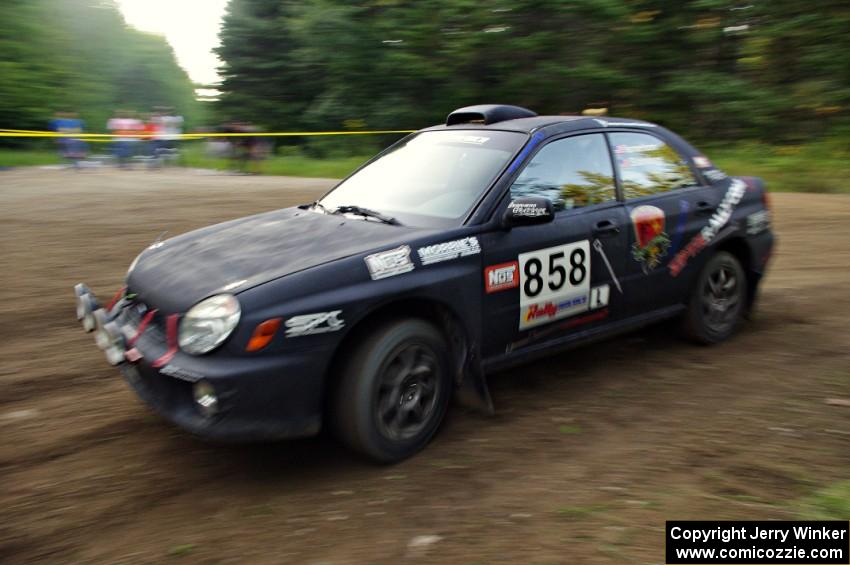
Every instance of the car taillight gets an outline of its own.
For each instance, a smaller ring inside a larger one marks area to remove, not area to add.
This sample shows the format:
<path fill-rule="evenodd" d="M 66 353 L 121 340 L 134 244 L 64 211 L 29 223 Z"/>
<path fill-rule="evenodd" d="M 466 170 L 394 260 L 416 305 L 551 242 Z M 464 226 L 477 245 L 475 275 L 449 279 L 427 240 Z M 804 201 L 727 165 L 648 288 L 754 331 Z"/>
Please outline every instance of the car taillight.
<path fill-rule="evenodd" d="M 762 187 L 762 201 L 765 209 L 770 210 L 770 199 L 769 194 L 766 188 Z"/>

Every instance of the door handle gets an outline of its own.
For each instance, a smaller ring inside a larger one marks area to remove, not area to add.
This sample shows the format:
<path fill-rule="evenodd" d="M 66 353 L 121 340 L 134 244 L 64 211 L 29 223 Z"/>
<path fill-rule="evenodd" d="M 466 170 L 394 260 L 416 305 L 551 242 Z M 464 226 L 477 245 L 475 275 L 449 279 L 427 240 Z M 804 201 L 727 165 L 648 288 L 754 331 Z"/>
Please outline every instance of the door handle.
<path fill-rule="evenodd" d="M 595 224 L 592 232 L 595 237 L 610 237 L 616 235 L 620 230 L 618 225 L 614 221 L 605 219 L 600 221 Z"/>
<path fill-rule="evenodd" d="M 715 206 L 708 202 L 704 201 L 701 201 L 696 204 L 695 213 L 698 215 L 708 215 L 712 214 L 715 210 Z"/>

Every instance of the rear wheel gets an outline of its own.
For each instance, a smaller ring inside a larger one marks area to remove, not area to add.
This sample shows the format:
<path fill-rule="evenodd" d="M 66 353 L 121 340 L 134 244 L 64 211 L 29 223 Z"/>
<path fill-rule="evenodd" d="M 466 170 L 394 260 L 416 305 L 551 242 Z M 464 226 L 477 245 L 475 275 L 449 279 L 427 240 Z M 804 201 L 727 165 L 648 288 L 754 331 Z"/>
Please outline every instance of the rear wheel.
<path fill-rule="evenodd" d="M 684 322 L 685 331 L 690 338 L 700 343 L 711 344 L 723 341 L 732 335 L 740 322 L 745 309 L 747 282 L 742 266 L 735 256 L 724 251 L 715 254 L 707 263 L 700 274 L 689 301 L 687 313 Z"/>
<path fill-rule="evenodd" d="M 373 335 L 361 343 L 342 364 L 342 375 L 336 390 L 332 417 L 338 437 L 351 448 L 379 462 L 392 462 L 407 458 L 425 447 L 439 427 L 447 409 L 451 393 L 448 349 L 444 338 L 433 325 L 417 318 L 393 322 L 383 326 Z"/>

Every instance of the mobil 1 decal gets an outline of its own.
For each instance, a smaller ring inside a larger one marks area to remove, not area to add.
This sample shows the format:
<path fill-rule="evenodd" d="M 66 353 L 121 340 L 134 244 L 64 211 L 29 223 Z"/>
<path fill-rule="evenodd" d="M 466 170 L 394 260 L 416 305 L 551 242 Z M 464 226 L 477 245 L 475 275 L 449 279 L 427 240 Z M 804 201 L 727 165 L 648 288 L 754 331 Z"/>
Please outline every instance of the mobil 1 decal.
<path fill-rule="evenodd" d="M 609 293 L 607 287 L 590 289 L 591 268 L 590 245 L 589 239 L 578 242 L 542 249 L 520 254 L 518 258 L 519 267 L 520 313 L 519 328 L 523 330 L 554 321 L 586 311 L 591 308 L 607 306 Z"/>

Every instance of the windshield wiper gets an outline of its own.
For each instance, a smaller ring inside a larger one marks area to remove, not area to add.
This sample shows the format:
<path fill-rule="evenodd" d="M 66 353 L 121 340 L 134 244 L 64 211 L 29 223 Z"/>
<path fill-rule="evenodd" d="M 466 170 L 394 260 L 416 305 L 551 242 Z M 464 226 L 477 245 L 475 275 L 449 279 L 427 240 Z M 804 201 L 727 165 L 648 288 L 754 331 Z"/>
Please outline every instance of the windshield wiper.
<path fill-rule="evenodd" d="M 344 205 L 336 208 L 332 213 L 335 214 L 351 214 L 374 218 L 391 225 L 402 225 L 396 218 L 384 215 L 379 212 L 358 206 L 354 205 Z"/>

